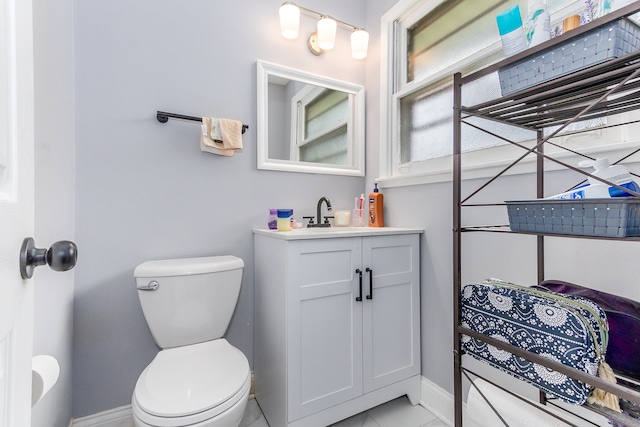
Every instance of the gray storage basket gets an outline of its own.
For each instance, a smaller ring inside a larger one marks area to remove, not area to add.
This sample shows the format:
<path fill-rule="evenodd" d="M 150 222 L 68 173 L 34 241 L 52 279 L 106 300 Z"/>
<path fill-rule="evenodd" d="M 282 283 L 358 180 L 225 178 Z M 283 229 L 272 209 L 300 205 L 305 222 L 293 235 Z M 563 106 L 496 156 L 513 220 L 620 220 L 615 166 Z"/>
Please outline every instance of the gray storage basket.
<path fill-rule="evenodd" d="M 573 200 L 566 199 L 556 200 L 543 199 L 518 201 L 506 201 L 510 226 L 511 230 L 516 231 L 550 234 L 562 234 L 586 236 L 613 237 L 633 237 L 640 236 L 640 198 L 630 198 L 591 199 Z"/>
<path fill-rule="evenodd" d="M 499 77 L 502 94 L 504 96 L 596 64 L 640 50 L 640 27 L 634 22 L 625 17 L 617 21 L 598 27 L 564 43 L 526 58 L 499 70 Z"/>

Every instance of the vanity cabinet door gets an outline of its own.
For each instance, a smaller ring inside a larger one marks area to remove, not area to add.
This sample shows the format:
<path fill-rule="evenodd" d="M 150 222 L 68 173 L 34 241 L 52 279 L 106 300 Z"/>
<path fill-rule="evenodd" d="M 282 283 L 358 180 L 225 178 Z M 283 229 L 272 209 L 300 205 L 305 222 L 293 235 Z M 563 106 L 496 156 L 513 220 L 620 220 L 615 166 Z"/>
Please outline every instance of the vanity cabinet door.
<path fill-rule="evenodd" d="M 364 392 L 366 393 L 410 377 L 420 373 L 420 306 L 419 235 L 408 235 L 378 236 L 363 238 L 363 265 L 365 269 L 365 289 L 363 301 L 363 356 Z"/>
<path fill-rule="evenodd" d="M 363 303 L 355 300 L 359 292 L 359 281 L 356 269 L 361 268 L 362 255 L 361 238 L 345 238 L 341 239 L 320 239 L 297 242 L 291 246 L 289 270 L 290 274 L 289 289 L 288 338 L 288 417 L 290 422 L 362 395 L 363 391 L 362 370 L 362 317 Z"/>

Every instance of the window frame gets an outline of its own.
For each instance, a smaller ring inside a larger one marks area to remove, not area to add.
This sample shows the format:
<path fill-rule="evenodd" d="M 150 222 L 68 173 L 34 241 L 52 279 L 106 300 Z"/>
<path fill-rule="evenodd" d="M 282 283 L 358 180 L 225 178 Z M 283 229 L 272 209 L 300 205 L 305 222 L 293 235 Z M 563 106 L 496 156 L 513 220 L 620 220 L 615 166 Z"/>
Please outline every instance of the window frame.
<path fill-rule="evenodd" d="M 407 83 L 407 30 L 447 0 L 401 0 L 381 18 L 381 100 L 380 133 L 381 137 L 380 164 L 380 177 L 376 179 L 383 187 L 418 184 L 428 182 L 439 182 L 451 180 L 451 161 L 449 156 L 416 162 L 400 163 L 401 135 L 400 118 L 400 99 L 443 81 L 445 85 L 452 83 L 454 73 L 469 66 L 482 58 L 496 53 L 502 48 L 499 41 L 447 67 L 420 80 Z"/>
<path fill-rule="evenodd" d="M 401 0 L 381 17 L 381 26 L 380 61 L 381 65 L 380 98 L 380 134 L 379 177 L 375 180 L 384 188 L 440 182 L 450 182 L 452 178 L 452 156 L 430 159 L 403 164 L 399 162 L 401 146 L 400 101 L 403 97 L 432 85 L 440 80 L 452 78 L 453 74 L 470 66 L 487 56 L 502 50 L 500 40 L 473 55 L 465 58 L 438 72 L 407 84 L 407 29 L 446 0 Z M 470 175 L 475 178 L 490 177 L 497 167 L 508 164 L 513 155 L 512 147 L 502 145 L 497 147 L 474 151 L 467 155 L 470 160 L 463 165 L 463 169 L 475 171 Z M 593 145 L 593 139 L 607 136 L 608 139 L 628 140 L 632 133 L 621 129 L 613 131 L 609 129 L 606 133 L 618 132 L 613 136 L 603 135 L 603 130 L 595 130 L 582 136 L 563 137 L 563 143 L 569 146 L 580 146 L 584 140 L 589 146 L 588 151 L 602 153 L 603 157 L 614 148 Z M 570 4 L 564 7 L 552 17 L 552 27 L 560 16 L 568 16 L 582 10 L 584 6 L 582 0 L 575 0 Z M 530 156 L 521 163 L 522 167 L 511 170 L 508 174 L 528 173 L 536 160 Z M 547 169 L 552 170 L 556 167 L 552 166 Z"/>
<path fill-rule="evenodd" d="M 353 114 L 348 113 L 354 109 L 353 98 L 350 94 L 346 93 L 347 107 L 347 113 L 344 119 L 328 128 L 309 137 L 306 134 L 307 114 L 306 116 L 307 106 L 315 101 L 331 89 L 317 86 L 308 85 L 292 97 L 291 102 L 291 135 L 290 160 L 300 161 L 300 151 L 303 146 L 313 143 L 331 134 L 344 133 L 347 139 L 346 143 L 347 161 L 351 162 L 353 155 L 351 147 L 355 134 L 348 129 L 353 129 L 354 125 Z M 344 132 L 340 130 L 344 128 Z"/>

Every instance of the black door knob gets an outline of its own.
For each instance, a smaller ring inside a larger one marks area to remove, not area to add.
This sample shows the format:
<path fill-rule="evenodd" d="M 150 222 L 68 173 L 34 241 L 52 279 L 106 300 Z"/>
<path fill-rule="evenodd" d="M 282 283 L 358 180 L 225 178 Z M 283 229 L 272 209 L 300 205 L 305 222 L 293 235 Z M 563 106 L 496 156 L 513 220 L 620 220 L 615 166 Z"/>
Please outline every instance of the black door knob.
<path fill-rule="evenodd" d="M 48 249 L 43 249 L 35 248 L 34 238 L 24 238 L 20 254 L 20 271 L 23 279 L 30 279 L 33 275 L 33 270 L 38 266 L 48 264 L 51 269 L 55 271 L 67 271 L 71 269 L 76 265 L 77 259 L 77 246 L 72 241 L 59 241 L 55 243 Z"/>

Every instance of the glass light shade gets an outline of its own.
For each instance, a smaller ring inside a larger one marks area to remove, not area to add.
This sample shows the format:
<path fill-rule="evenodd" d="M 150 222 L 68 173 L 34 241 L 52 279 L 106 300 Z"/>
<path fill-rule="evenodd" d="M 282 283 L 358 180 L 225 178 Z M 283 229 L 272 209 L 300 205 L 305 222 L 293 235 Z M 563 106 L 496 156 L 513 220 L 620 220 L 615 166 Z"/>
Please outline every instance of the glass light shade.
<path fill-rule="evenodd" d="M 334 48 L 335 44 L 336 29 L 337 25 L 336 21 L 332 17 L 324 16 L 318 21 L 317 25 L 318 41 L 320 49 L 325 50 L 329 50 Z"/>
<path fill-rule="evenodd" d="M 355 59 L 362 59 L 366 58 L 367 54 L 369 35 L 367 31 L 363 29 L 356 29 L 351 35 L 351 43 L 352 57 Z"/>
<path fill-rule="evenodd" d="M 300 10 L 295 4 L 288 2 L 284 2 L 281 6 L 279 10 L 281 30 L 282 36 L 286 39 L 294 39 L 298 37 L 299 29 L 300 14 Z"/>

